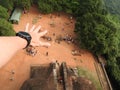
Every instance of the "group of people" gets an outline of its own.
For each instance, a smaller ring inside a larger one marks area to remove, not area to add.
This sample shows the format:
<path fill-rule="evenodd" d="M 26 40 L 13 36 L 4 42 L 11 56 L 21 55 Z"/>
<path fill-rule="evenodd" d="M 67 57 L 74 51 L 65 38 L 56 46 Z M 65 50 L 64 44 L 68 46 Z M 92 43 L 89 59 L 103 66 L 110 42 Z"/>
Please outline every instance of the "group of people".
<path fill-rule="evenodd" d="M 34 56 L 37 54 L 37 50 L 34 48 L 36 47 L 30 46 L 27 48 L 26 49 L 27 55 Z"/>
<path fill-rule="evenodd" d="M 65 41 L 69 44 L 70 43 L 74 43 L 74 39 L 71 37 L 73 36 L 68 34 L 64 36 L 63 39 Z"/>

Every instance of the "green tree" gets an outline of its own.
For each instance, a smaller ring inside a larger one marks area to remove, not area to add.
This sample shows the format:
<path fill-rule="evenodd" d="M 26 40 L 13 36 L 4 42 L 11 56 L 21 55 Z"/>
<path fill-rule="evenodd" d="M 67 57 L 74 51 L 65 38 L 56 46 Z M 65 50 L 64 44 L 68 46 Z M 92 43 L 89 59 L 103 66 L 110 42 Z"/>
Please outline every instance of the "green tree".
<path fill-rule="evenodd" d="M 15 35 L 15 31 L 14 31 L 12 26 L 9 22 L 4 19 L 0 19 L 0 36 L 14 36 Z"/>
<path fill-rule="evenodd" d="M 7 20 L 9 17 L 8 12 L 7 14 L 7 9 L 3 7 L 0 5 L 0 18 L 3 18 Z"/>
<path fill-rule="evenodd" d="M 14 3 L 16 7 L 18 7 L 28 10 L 30 9 L 32 2 L 31 0 L 16 0 Z"/>
<path fill-rule="evenodd" d="M 14 6 L 14 1 L 16 0 L 0 0 L 0 5 L 1 5 L 7 9 L 10 10 L 12 10 Z"/>
<path fill-rule="evenodd" d="M 64 12 L 74 15 L 80 3 L 78 1 L 80 0 L 63 0 L 60 2 L 62 2 L 61 6 L 62 6 Z"/>
<path fill-rule="evenodd" d="M 45 13 L 49 13 L 53 12 L 53 7 L 50 1 L 51 0 L 38 0 L 38 7 L 40 11 L 40 12 Z"/>
<path fill-rule="evenodd" d="M 81 17 L 78 18 L 76 25 L 76 29 L 78 32 L 78 36 L 81 42 L 82 46 L 83 46 L 88 49 L 94 53 L 99 54 L 104 54 L 108 52 L 109 52 L 108 47 L 113 46 L 113 44 L 110 40 L 114 41 L 114 33 L 116 33 L 116 31 L 117 31 L 115 26 L 104 16 L 97 13 L 87 13 L 85 14 Z"/>
<path fill-rule="evenodd" d="M 111 53 L 116 50 L 116 48 L 118 44 L 113 41 L 116 41 L 117 39 L 116 35 L 117 33 L 117 29 L 118 29 L 114 24 L 114 22 L 109 20 L 109 17 L 107 17 L 107 14 L 102 14 L 102 10 L 103 10 L 105 9 L 101 8 L 103 6 L 101 1 L 99 0 L 92 1 L 90 0 L 82 0 L 80 4 L 80 6 L 78 11 L 80 11 L 80 15 L 82 16 L 78 16 L 77 19 L 76 27 L 75 31 L 77 31 L 79 39 L 82 45 L 83 46 L 91 51 L 96 54 L 104 54 L 108 53 L 107 54 L 111 52 Z M 116 54 L 115 52 L 114 56 Z"/>
<path fill-rule="evenodd" d="M 114 84 L 113 84 L 116 89 L 119 90 L 120 88 L 120 58 L 119 60 L 120 56 L 120 36 L 119 38 L 120 32 L 120 23 L 119 18 L 115 15 L 111 15 L 113 16 L 109 15 L 107 16 L 111 22 L 114 22 L 114 26 L 118 27 L 117 28 L 117 33 L 115 34 L 113 34 L 115 38 L 112 40 L 108 40 L 113 43 L 112 49 L 108 54 L 107 67 L 107 71 L 110 78 Z"/>
<path fill-rule="evenodd" d="M 63 11 L 67 13 L 72 14 L 76 11 L 77 7 L 79 4 L 78 0 L 38 0 L 38 4 L 37 2 L 39 10 L 44 13 L 50 13 L 56 11 Z"/>

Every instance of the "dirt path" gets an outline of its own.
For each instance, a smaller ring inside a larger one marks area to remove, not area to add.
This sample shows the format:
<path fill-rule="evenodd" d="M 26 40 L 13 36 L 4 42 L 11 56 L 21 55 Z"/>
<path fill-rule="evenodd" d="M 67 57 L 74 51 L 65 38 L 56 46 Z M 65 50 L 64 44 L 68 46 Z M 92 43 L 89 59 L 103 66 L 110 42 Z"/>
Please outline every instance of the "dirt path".
<path fill-rule="evenodd" d="M 31 24 L 39 25 L 39 23 L 42 27 L 42 30 L 48 29 L 48 33 L 47 36 L 50 36 L 52 39 L 53 40 L 49 42 L 53 45 L 52 46 L 48 48 L 42 47 L 37 47 L 38 52 L 35 57 L 28 56 L 24 50 L 21 50 L 17 52 L 11 60 L 11 61 L 7 63 L 4 67 L 0 69 L 0 89 L 3 90 L 19 90 L 20 87 L 25 80 L 29 78 L 30 68 L 31 65 L 38 65 L 47 64 L 54 61 L 63 62 L 63 61 L 67 62 L 67 65 L 72 66 L 76 66 L 78 65 L 82 67 L 87 69 L 96 74 L 94 64 L 94 59 L 91 53 L 88 52 L 84 50 L 79 50 L 81 51 L 81 55 L 79 56 L 73 56 L 71 53 L 72 50 L 77 49 L 79 49 L 73 44 L 67 44 L 66 42 L 62 42 L 59 44 L 55 42 L 55 38 L 60 35 L 64 36 L 67 34 L 71 34 L 69 35 L 75 36 L 73 30 L 74 30 L 74 26 L 75 20 L 73 19 L 71 24 L 70 16 L 63 13 L 60 13 L 60 16 L 57 15 L 57 13 L 45 15 L 39 13 L 39 11 L 35 8 L 31 8 L 30 12 L 27 14 L 22 14 L 22 16 L 20 20 L 19 25 L 14 25 L 14 28 L 17 33 L 20 30 L 24 30 L 24 27 L 27 22 L 28 22 Z M 48 56 L 46 56 L 46 52 L 48 52 Z M 55 32 L 55 36 L 53 35 Z M 52 25 L 54 26 L 51 26 Z"/>

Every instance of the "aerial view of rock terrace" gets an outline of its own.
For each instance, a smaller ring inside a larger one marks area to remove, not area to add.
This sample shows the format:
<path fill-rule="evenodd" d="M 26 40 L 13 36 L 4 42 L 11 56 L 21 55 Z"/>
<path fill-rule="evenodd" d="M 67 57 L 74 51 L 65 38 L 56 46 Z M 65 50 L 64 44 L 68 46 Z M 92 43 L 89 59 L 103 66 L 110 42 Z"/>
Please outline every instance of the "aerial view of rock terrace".
<path fill-rule="evenodd" d="M 120 36 L 120 13 L 119 8 L 120 0 L 84 0 L 0 0 L 0 52 L 1 50 L 0 59 L 0 90 L 120 90 Z"/>

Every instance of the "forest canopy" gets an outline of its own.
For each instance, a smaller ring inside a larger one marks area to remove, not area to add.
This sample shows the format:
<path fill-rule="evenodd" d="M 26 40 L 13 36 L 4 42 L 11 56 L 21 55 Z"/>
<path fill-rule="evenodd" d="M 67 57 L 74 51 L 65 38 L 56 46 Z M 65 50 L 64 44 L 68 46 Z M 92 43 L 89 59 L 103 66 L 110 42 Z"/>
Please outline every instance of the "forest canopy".
<path fill-rule="evenodd" d="M 15 35 L 15 31 L 14 31 L 12 26 L 9 22 L 4 19 L 0 19 L 0 36 L 14 36 Z"/>
<path fill-rule="evenodd" d="M 4 18 L 4 19 L 8 20 L 9 16 L 6 8 L 5 8 L 0 5 L 0 18 Z"/>
<path fill-rule="evenodd" d="M 0 36 L 14 36 L 15 35 L 15 31 L 14 31 L 12 26 L 8 21 L 9 16 L 6 8 L 5 8 L 0 5 Z"/>

